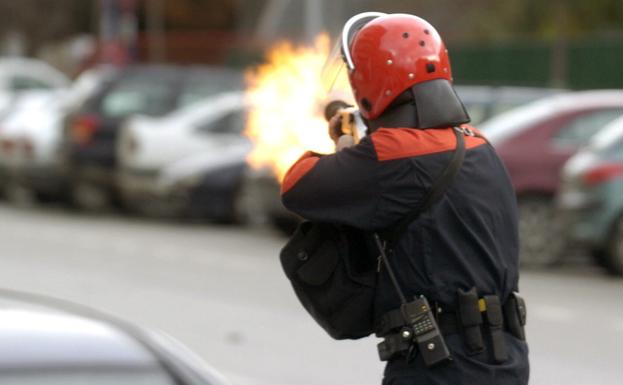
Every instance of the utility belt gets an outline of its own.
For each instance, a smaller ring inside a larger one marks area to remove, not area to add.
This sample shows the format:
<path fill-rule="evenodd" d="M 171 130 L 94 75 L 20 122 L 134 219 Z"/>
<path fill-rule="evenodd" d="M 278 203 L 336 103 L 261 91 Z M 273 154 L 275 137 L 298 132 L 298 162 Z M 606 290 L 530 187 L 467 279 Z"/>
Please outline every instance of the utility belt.
<path fill-rule="evenodd" d="M 491 341 L 492 355 L 497 364 L 507 360 L 508 354 L 504 332 L 508 332 L 520 340 L 525 340 L 526 309 L 525 300 L 517 293 L 513 293 L 503 305 L 497 295 L 489 295 L 479 298 L 474 287 L 468 291 L 457 290 L 457 309 L 453 311 L 438 305 L 430 307 L 424 297 L 420 297 L 411 302 L 403 304 L 400 308 L 390 311 L 383 315 L 376 328 L 376 335 L 385 339 L 377 346 L 381 361 L 385 361 L 398 357 L 404 357 L 410 360 L 418 350 L 422 353 L 424 360 L 433 364 L 451 359 L 444 342 L 443 335 L 461 334 L 469 355 L 474 355 L 485 351 L 485 337 Z"/>

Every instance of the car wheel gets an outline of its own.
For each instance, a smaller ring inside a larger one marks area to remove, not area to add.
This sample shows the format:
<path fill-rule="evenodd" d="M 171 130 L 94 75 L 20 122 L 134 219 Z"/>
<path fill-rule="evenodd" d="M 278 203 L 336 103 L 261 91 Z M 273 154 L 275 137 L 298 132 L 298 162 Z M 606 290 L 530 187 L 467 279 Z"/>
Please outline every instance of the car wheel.
<path fill-rule="evenodd" d="M 563 238 L 559 231 L 555 217 L 555 212 L 551 198 L 543 196 L 532 196 L 530 197 L 520 197 L 518 201 L 519 213 L 520 261 L 522 266 L 537 267 L 546 267 L 555 265 L 560 263 L 563 247 Z"/>
<path fill-rule="evenodd" d="M 616 222 L 612 230 L 608 243 L 606 253 L 604 253 L 603 260 L 604 265 L 608 271 L 610 273 L 618 276 L 623 275 L 623 217 L 620 217 Z"/>
<path fill-rule="evenodd" d="M 72 202 L 75 207 L 81 210 L 96 212 L 100 212 L 107 211 L 111 206 L 111 200 L 109 194 L 104 190 L 93 183 L 82 181 L 76 181 L 72 188 Z"/>

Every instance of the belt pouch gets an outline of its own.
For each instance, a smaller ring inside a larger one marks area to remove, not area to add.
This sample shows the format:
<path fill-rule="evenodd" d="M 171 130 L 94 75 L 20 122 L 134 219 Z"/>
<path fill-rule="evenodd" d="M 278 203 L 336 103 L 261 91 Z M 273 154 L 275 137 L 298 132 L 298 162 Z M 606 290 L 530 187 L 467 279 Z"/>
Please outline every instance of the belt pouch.
<path fill-rule="evenodd" d="M 521 296 L 514 291 L 509 297 L 503 307 L 505 320 L 507 327 L 511 334 L 522 341 L 526 341 L 524 326 L 526 322 L 526 307 L 525 302 Z"/>
<path fill-rule="evenodd" d="M 459 313 L 458 314 L 466 346 L 469 354 L 472 355 L 478 354 L 484 350 L 484 345 L 482 335 L 481 326 L 483 322 L 478 303 L 478 297 L 475 287 L 466 292 L 460 289 L 457 292 Z"/>
<path fill-rule="evenodd" d="M 488 324 L 492 342 L 492 347 L 494 360 L 498 363 L 501 363 L 507 360 L 508 356 L 506 342 L 503 330 L 503 317 L 501 305 L 499 297 L 496 295 L 483 296 L 486 306 L 486 319 Z"/>
<path fill-rule="evenodd" d="M 379 357 L 381 361 L 387 361 L 395 356 L 400 353 L 407 352 L 411 345 L 411 340 L 407 340 L 402 337 L 400 333 L 396 333 L 391 335 L 385 336 L 384 341 L 380 342 L 377 346 Z"/>

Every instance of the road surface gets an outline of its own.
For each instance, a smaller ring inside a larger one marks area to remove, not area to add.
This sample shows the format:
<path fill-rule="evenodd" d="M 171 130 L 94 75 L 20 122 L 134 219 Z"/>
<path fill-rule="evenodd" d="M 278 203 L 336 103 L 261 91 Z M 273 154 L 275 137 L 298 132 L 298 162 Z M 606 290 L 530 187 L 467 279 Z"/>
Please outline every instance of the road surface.
<path fill-rule="evenodd" d="M 343 342 L 332 341 L 307 315 L 298 303 L 281 271 L 277 255 L 285 239 L 271 230 L 152 222 L 113 216 L 91 216 L 68 213 L 58 209 L 24 209 L 0 204 L 0 286 L 63 298 L 109 312 L 145 326 L 162 330 L 180 340 L 238 385 L 380 385 L 383 365 L 377 359 L 374 338 Z M 523 272 L 520 287 L 528 301 L 529 315 L 528 337 L 530 342 L 533 385 L 623 385 L 623 366 L 621 350 L 623 343 L 623 280 L 609 278 L 593 267 L 576 263 L 560 271 L 542 272 Z"/>

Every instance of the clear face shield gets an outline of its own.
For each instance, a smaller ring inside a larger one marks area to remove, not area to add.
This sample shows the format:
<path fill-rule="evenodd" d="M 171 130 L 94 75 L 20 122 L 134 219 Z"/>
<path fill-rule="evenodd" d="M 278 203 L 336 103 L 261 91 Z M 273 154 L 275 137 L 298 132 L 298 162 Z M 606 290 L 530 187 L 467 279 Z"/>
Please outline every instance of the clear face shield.
<path fill-rule="evenodd" d="M 325 89 L 329 94 L 338 84 L 340 86 L 344 80 L 348 85 L 348 73 L 354 70 L 355 66 L 349 48 L 355 35 L 364 25 L 377 18 L 387 14 L 379 12 L 365 12 L 351 17 L 344 25 L 341 36 L 336 42 L 327 59 L 323 67 L 321 80 Z"/>
<path fill-rule="evenodd" d="M 342 116 L 342 133 L 352 135 L 356 144 L 366 134 L 367 128 L 359 112 L 355 106 L 348 78 L 348 73 L 354 70 L 355 66 L 352 59 L 349 48 L 356 33 L 367 23 L 376 18 L 387 14 L 378 12 L 366 12 L 354 16 L 346 22 L 341 35 L 331 51 L 322 69 L 321 78 L 322 85 L 326 93 L 334 101 L 328 104 L 324 114 L 328 119 L 334 114 L 339 112 Z M 328 111 L 332 106 L 340 106 L 333 111 Z"/>

